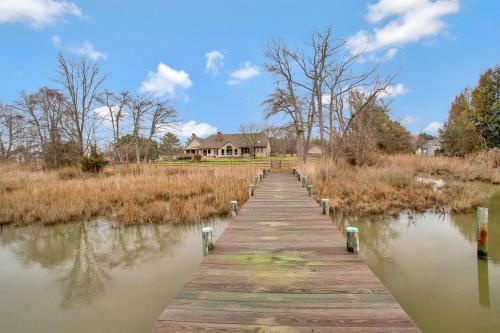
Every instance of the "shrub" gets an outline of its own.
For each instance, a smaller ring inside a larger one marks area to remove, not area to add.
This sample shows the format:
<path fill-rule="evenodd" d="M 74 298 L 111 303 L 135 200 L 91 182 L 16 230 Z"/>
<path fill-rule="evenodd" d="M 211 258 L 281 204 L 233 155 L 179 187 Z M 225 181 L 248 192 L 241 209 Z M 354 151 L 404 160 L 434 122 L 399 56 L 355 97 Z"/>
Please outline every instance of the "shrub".
<path fill-rule="evenodd" d="M 202 155 L 199 154 L 195 154 L 193 157 L 193 161 L 198 162 L 202 160 Z"/>
<path fill-rule="evenodd" d="M 62 180 L 68 180 L 72 179 L 79 178 L 82 176 L 82 171 L 79 169 L 75 167 L 66 167 L 58 170 L 57 173 L 58 178 Z"/>
<path fill-rule="evenodd" d="M 96 173 L 101 171 L 108 163 L 108 161 L 104 159 L 103 155 L 98 153 L 96 147 L 92 145 L 91 150 L 91 154 L 88 156 L 83 158 L 80 163 L 81 164 L 81 168 L 83 172 L 92 172 Z"/>

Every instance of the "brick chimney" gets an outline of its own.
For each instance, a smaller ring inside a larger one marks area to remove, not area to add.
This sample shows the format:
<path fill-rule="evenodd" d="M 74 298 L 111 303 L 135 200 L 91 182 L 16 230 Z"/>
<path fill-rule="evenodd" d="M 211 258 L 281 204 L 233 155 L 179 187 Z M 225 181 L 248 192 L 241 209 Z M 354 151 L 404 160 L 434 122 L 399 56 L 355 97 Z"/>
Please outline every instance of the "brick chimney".
<path fill-rule="evenodd" d="M 224 140 L 222 132 L 219 131 L 219 133 L 218 131 L 215 139 L 216 142 L 222 142 Z"/>

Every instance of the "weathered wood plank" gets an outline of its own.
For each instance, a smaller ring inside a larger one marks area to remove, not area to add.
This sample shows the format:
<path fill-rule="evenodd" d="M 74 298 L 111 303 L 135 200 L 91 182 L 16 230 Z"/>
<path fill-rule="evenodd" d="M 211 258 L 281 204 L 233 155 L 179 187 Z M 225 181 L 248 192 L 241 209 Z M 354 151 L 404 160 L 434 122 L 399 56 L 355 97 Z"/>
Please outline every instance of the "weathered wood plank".
<path fill-rule="evenodd" d="M 285 174 L 270 174 L 255 191 L 254 195 L 241 209 L 216 244 L 215 250 L 208 255 L 186 283 L 183 289 L 161 315 L 153 331 L 159 332 L 332 332 L 420 332 L 409 317 L 359 256 L 346 251 L 345 239 L 328 217 L 321 214 L 321 210 L 296 178 Z"/>

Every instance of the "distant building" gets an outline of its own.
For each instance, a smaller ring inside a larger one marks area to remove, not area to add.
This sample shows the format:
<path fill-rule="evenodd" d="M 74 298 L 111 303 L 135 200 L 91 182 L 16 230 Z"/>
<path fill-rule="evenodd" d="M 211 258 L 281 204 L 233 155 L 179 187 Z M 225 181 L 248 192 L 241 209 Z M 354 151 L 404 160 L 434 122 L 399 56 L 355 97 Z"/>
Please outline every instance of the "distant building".
<path fill-rule="evenodd" d="M 218 133 L 210 136 L 204 139 L 193 135 L 183 150 L 184 155 L 194 155 L 198 154 L 207 157 L 248 157 L 253 156 L 252 150 L 255 149 L 255 157 L 268 157 L 272 153 L 268 136 L 264 133 L 234 134 L 224 134 L 218 131 Z"/>
<path fill-rule="evenodd" d="M 319 156 L 323 155 L 322 154 L 322 150 L 321 146 L 317 145 L 313 145 L 315 146 L 310 147 L 308 151 L 308 155 L 312 157 Z"/>
<path fill-rule="evenodd" d="M 431 139 L 433 140 L 428 140 L 418 146 L 417 147 L 416 151 L 416 155 L 423 156 L 433 156 L 438 155 L 442 153 L 443 149 L 442 145 L 439 139 Z"/>

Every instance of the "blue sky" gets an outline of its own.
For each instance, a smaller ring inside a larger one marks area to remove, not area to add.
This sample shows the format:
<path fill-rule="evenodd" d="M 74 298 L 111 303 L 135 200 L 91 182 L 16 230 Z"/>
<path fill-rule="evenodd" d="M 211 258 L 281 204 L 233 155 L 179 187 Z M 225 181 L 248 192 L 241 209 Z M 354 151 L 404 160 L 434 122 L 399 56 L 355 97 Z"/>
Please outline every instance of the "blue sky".
<path fill-rule="evenodd" d="M 57 54 L 61 52 L 69 56 L 86 55 L 99 63 L 107 78 L 105 85 L 106 89 L 153 93 L 170 99 L 180 112 L 184 136 L 194 132 L 203 136 L 218 130 L 228 133 L 237 131 L 240 123 L 261 120 L 263 113 L 262 101 L 272 89 L 271 76 L 263 71 L 264 58 L 262 52 L 263 44 L 275 35 L 281 36 L 291 44 L 304 45 L 312 29 L 332 26 L 335 37 L 347 39 L 351 51 L 361 47 L 365 53 L 360 67 L 380 64 L 381 76 L 399 72 L 392 89 L 391 106 L 393 118 L 400 120 L 415 134 L 423 130 L 436 130 L 446 119 L 449 105 L 455 95 L 465 87 L 474 85 L 482 71 L 500 62 L 500 31 L 498 27 L 500 0 L 415 0 L 257 1 L 172 1 L 148 0 L 138 1 L 116 0 L 0 0 L 0 38 L 2 45 L 0 56 L 0 101 L 7 104 L 14 101 L 21 90 L 34 91 L 45 85 L 53 86 Z"/>

